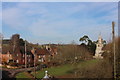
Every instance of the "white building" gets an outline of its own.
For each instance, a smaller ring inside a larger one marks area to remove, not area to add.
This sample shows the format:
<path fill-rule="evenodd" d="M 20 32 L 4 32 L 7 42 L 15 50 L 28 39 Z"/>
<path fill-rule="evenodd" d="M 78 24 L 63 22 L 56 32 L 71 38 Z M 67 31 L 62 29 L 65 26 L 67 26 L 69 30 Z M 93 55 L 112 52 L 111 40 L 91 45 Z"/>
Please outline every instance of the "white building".
<path fill-rule="evenodd" d="M 97 58 L 102 59 L 103 58 L 102 53 L 105 51 L 102 50 L 103 46 L 103 40 L 101 36 L 102 35 L 99 35 L 97 44 L 96 45 L 95 57 L 94 55 L 93 58 Z"/>

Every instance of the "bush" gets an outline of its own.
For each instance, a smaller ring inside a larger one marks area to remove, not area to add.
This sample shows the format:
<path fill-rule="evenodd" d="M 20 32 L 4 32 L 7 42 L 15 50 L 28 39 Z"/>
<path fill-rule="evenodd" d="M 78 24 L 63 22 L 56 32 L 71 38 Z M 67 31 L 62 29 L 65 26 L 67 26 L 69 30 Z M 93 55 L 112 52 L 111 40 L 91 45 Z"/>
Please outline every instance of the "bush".
<path fill-rule="evenodd" d="M 112 66 L 108 61 L 104 60 L 102 60 L 98 61 L 98 62 L 91 65 L 85 66 L 74 71 L 78 72 L 77 73 L 77 76 L 81 78 L 112 78 L 113 74 L 112 75 L 113 70 Z"/>
<path fill-rule="evenodd" d="M 55 55 L 55 59 L 54 57 L 53 61 L 59 61 L 59 63 L 64 64 L 69 63 L 73 63 L 77 61 L 88 59 L 92 59 L 92 55 L 89 54 L 91 54 L 85 47 L 73 44 L 69 44 L 71 45 L 63 45 L 58 47 L 58 51 L 60 51 L 58 53 L 60 54 Z"/>

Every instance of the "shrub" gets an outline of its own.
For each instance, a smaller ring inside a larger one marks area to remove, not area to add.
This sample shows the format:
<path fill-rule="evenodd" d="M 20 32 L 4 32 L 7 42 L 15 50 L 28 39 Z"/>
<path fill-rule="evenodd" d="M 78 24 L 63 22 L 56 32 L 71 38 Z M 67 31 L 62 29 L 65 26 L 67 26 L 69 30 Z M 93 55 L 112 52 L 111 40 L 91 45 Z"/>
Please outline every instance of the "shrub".
<path fill-rule="evenodd" d="M 113 76 L 112 72 L 113 72 L 112 66 L 109 62 L 104 60 L 101 60 L 96 63 L 82 67 L 83 68 L 77 68 L 79 69 L 75 70 L 77 72 L 77 76 L 81 78 L 112 78 L 112 74 Z"/>

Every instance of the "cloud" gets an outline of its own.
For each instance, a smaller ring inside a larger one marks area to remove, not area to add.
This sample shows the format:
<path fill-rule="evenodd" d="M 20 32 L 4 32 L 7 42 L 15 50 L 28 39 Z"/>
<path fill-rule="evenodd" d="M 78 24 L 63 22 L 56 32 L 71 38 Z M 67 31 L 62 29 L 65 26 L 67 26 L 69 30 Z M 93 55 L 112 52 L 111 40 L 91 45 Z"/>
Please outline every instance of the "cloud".
<path fill-rule="evenodd" d="M 73 27 L 73 26 L 77 26 L 75 25 L 76 23 L 75 22 L 68 20 L 70 21 L 66 21 L 66 20 L 58 22 L 56 21 L 50 23 L 49 21 L 43 20 L 38 20 L 38 21 L 32 24 L 30 28 L 29 26 L 29 29 L 34 35 L 35 36 L 50 37 L 52 38 L 57 37 L 65 37 L 70 34 L 72 33 Z"/>
<path fill-rule="evenodd" d="M 45 12 L 46 12 L 45 9 L 39 8 L 38 4 L 35 8 L 35 4 L 30 4 L 32 3 L 28 4 L 30 3 L 25 4 L 27 3 L 17 3 L 19 4 L 13 7 L 12 7 L 8 8 L 10 7 L 3 9 L 2 13 L 3 19 L 2 17 L 3 23 L 4 23 L 8 25 L 10 25 L 8 26 L 16 29 L 21 29 L 22 30 L 27 28 L 25 27 L 29 27 L 29 26 L 32 22 L 33 20 L 33 22 L 38 18 L 33 18 L 36 17 L 34 16 L 39 17 L 35 15 L 40 15 L 44 16 Z"/>
<path fill-rule="evenodd" d="M 23 26 L 21 25 L 20 25 L 20 21 L 19 21 L 22 15 L 18 15 L 21 14 L 19 10 L 16 8 L 11 8 L 9 9 L 3 10 L 3 22 L 14 28 L 18 26 Z M 9 14 L 9 15 L 8 16 L 8 14 Z"/>
<path fill-rule="evenodd" d="M 109 34 L 109 31 L 106 26 L 112 25 L 111 24 L 111 22 L 112 20 L 117 21 L 117 6 L 116 4 L 118 3 L 26 3 L 22 2 L 24 3 L 15 3 L 14 6 L 10 7 L 3 8 L 3 23 L 7 25 L 7 27 L 12 28 L 15 30 L 17 30 L 28 31 L 25 33 L 31 33 L 35 38 L 34 43 L 36 40 L 37 39 L 41 39 L 37 41 L 43 40 L 41 41 L 43 42 L 47 42 L 51 41 L 58 42 L 56 41 L 63 42 L 61 41 L 68 42 L 69 42 L 75 39 L 76 41 L 77 39 L 77 38 L 85 34 L 91 35 L 90 36 L 94 39 L 98 36 L 99 32 L 101 32 L 105 33 L 104 37 L 105 36 Z M 3 4 L 5 4 L 4 2 Z M 8 14 L 9 12 L 9 16 Z M 94 34 L 96 35 L 93 35 Z"/>

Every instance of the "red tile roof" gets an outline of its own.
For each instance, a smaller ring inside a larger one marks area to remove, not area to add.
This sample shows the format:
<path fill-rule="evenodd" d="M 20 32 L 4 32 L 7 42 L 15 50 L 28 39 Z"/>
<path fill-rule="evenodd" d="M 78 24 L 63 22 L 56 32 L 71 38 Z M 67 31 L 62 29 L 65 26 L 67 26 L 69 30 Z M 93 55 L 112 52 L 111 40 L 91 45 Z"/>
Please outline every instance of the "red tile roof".
<path fill-rule="evenodd" d="M 44 49 L 36 49 L 36 52 L 35 53 L 39 55 L 50 55 L 50 52 L 48 50 Z"/>

